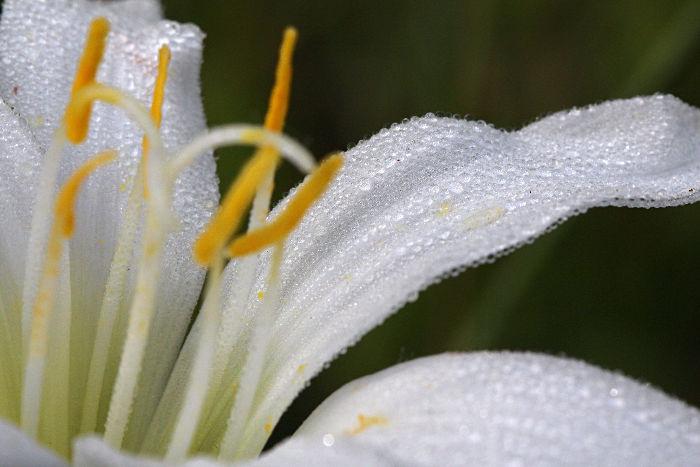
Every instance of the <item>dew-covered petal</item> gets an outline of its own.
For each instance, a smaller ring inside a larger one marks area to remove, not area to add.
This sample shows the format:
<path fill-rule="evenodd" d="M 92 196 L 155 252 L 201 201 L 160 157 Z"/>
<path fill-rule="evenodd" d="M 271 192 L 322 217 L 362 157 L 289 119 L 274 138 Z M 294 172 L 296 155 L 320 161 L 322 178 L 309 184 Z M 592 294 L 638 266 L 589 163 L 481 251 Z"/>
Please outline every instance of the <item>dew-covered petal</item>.
<path fill-rule="evenodd" d="M 31 220 L 30 216 L 40 161 L 38 147 L 25 123 L 17 116 L 7 104 L 0 102 L 0 185 L 0 272 L 0 395 L 0 416 L 17 422 L 19 415 L 21 359 L 21 316 L 22 282 L 24 273 L 27 236 Z"/>
<path fill-rule="evenodd" d="M 20 467 L 24 466 L 29 467 L 39 466 L 52 467 L 61 467 L 69 465 L 66 462 L 44 447 L 38 444 L 18 428 L 5 420 L 0 418 L 0 465 L 7 466 Z"/>
<path fill-rule="evenodd" d="M 347 152 L 345 166 L 324 197 L 310 211 L 288 240 L 281 272 L 281 304 L 253 414 L 247 427 L 246 453 L 256 454 L 267 437 L 265 426 L 274 423 L 305 383 L 333 358 L 426 287 L 446 276 L 510 252 L 571 216 L 596 206 L 619 205 L 652 207 L 697 202 L 700 179 L 700 111 L 671 96 L 656 96 L 614 101 L 552 115 L 511 134 L 479 122 L 431 116 L 415 118 L 382 131 Z M 249 335 L 249 326 L 260 303 L 256 292 L 264 289 L 269 255 L 260 267 L 249 305 L 239 320 L 245 324 L 236 345 L 231 345 L 234 370 L 240 363 Z"/>
<path fill-rule="evenodd" d="M 132 0 L 112 2 L 103 2 L 59 0 L 9 0 L 4 2 L 0 36 L 0 96 L 17 109 L 20 114 L 31 126 L 42 147 L 47 147 L 63 115 L 64 108 L 68 102 L 73 79 L 82 50 L 89 22 L 97 16 L 107 16 L 112 27 L 110 42 L 120 41 L 121 55 L 130 48 L 132 60 L 138 57 L 140 47 L 133 33 L 157 24 L 161 17 L 160 6 L 154 0 Z M 133 70 L 113 62 L 114 58 L 109 55 L 117 51 L 112 43 L 112 52 L 108 51 L 99 74 L 100 78 L 110 77 L 109 84 L 131 84 L 141 87 L 143 76 L 133 75 Z M 119 77 L 106 70 L 119 66 L 124 73 Z"/>
<path fill-rule="evenodd" d="M 453 466 L 472 465 L 599 465 L 676 466 L 693 465 L 700 456 L 700 412 L 661 392 L 623 376 L 574 360 L 527 353 L 473 353 L 469 354 L 447 354 L 415 360 L 351 382 L 333 394 L 316 409 L 293 437 L 316 440 L 318 446 L 342 444 L 348 438 L 371 450 L 384 451 L 404 464 Z"/>
<path fill-rule="evenodd" d="M 149 108 L 157 71 L 158 49 L 166 43 L 172 52 L 163 108 L 162 135 L 167 148 L 173 152 L 205 127 L 199 89 L 202 32 L 193 25 L 183 25 L 161 20 L 159 2 L 148 0 L 130 0 L 114 2 L 10 0 L 4 3 L 0 34 L 0 94 L 28 126 L 38 143 L 41 157 L 62 117 L 90 21 L 98 16 L 106 16 L 111 25 L 104 59 L 99 69 L 98 80 L 127 91 Z M 117 162 L 99 171 L 86 182 L 78 199 L 76 229 L 70 244 L 70 256 L 73 312 L 71 376 L 72 388 L 79 392 L 83 389 L 106 280 L 117 240 L 118 230 L 141 152 L 142 132 L 120 109 L 97 103 L 95 107 L 86 144 L 67 148 L 62 157 L 59 177 L 62 181 L 80 164 L 96 152 L 114 148 L 121 154 Z M 213 157 L 207 156 L 199 160 L 176 181 L 174 208 L 180 220 L 179 230 L 169 236 L 165 249 L 154 325 L 150 334 L 160 337 L 150 341 L 146 353 L 144 372 L 148 386 L 140 386 L 136 411 L 148 419 L 183 337 L 203 279 L 204 271 L 191 261 L 190 244 L 217 204 L 218 190 Z M 107 382 L 113 381 L 121 346 L 117 341 L 109 355 Z M 122 312 L 128 310 L 131 292 L 128 286 Z M 138 437 L 139 423 L 132 423 L 130 436 Z M 104 420 L 107 411 L 104 405 L 99 419 Z M 137 270 L 132 266 L 130 282 Z M 76 392 L 74 400 L 82 400 Z"/>

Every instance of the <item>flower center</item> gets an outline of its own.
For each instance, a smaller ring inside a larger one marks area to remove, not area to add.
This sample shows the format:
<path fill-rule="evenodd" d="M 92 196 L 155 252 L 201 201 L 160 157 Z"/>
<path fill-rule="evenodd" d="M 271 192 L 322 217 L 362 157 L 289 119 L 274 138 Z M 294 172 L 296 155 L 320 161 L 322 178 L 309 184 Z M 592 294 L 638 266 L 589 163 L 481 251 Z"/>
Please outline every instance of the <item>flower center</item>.
<path fill-rule="evenodd" d="M 34 208 L 26 263 L 22 318 L 24 375 L 22 387 L 20 424 L 26 432 L 70 458 L 70 439 L 79 433 L 102 431 L 107 442 L 120 449 L 132 414 L 138 379 L 149 377 L 141 372 L 153 314 L 165 238 L 175 225 L 171 212 L 174 183 L 181 171 L 207 150 L 231 144 L 252 144 L 259 147 L 226 194 L 219 209 L 193 246 L 193 259 L 209 270 L 200 317 L 201 324 L 187 388 L 165 453 L 168 460 L 180 460 L 187 455 L 200 420 L 205 399 L 222 375 L 215 370 L 230 357 L 216 346 L 221 314 L 221 276 L 226 259 L 250 255 L 271 246 L 274 250 L 262 308 L 240 378 L 220 452 L 221 458 L 235 458 L 237 445 L 244 430 L 261 373 L 278 298 L 279 270 L 284 250 L 284 240 L 304 216 L 305 212 L 324 192 L 342 165 L 341 155 L 330 156 L 317 167 L 311 155 L 297 143 L 281 134 L 288 106 L 291 83 L 291 63 L 297 32 L 291 27 L 285 31 L 274 85 L 264 128 L 248 125 L 229 125 L 206 131 L 172 156 L 164 146 L 159 132 L 170 51 L 165 44 L 158 52 L 158 70 L 150 113 L 142 104 L 120 90 L 95 81 L 105 48 L 110 24 L 102 17 L 92 21 L 63 119 L 46 154 Z M 77 402 L 68 397 L 70 310 L 59 299 L 69 286 L 67 256 L 63 248 L 73 232 L 75 202 L 81 185 L 94 170 L 118 157 L 113 150 L 96 155 L 78 168 L 53 196 L 62 151 L 68 144 L 80 144 L 87 138 L 92 106 L 97 99 L 120 108 L 144 130 L 142 155 L 127 202 L 105 288 L 86 383 L 77 426 L 69 424 L 68 405 Z M 114 386 L 105 378 L 112 336 L 122 301 L 127 297 L 127 274 L 137 241 L 142 210 L 145 210 L 141 255 Z M 269 210 L 274 172 L 282 155 L 303 171 L 311 174 L 280 213 L 269 224 L 265 220 Z M 252 201 L 249 232 L 231 240 Z M 109 407 L 105 427 L 98 426 L 98 410 L 106 403 Z M 249 266 L 240 277 L 241 285 L 250 287 L 254 270 Z"/>

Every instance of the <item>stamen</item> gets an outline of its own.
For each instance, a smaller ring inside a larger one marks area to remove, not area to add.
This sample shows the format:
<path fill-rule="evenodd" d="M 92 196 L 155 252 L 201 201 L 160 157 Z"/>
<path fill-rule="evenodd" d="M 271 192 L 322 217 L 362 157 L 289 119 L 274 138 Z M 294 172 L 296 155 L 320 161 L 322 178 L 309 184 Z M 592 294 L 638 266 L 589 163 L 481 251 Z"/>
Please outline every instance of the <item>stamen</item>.
<path fill-rule="evenodd" d="M 46 153 L 42 167 L 40 182 L 33 209 L 32 220 L 27 248 L 27 257 L 25 267 L 22 301 L 23 305 L 22 312 L 22 326 L 23 362 L 27 355 L 31 328 L 32 313 L 42 272 L 42 266 L 46 243 L 51 223 L 52 202 L 61 154 L 67 142 L 63 126 L 55 131 L 54 137 Z"/>
<path fill-rule="evenodd" d="M 91 24 L 83 54 L 80 60 L 71 92 L 71 100 L 75 97 L 78 92 L 84 87 L 95 82 L 96 73 L 103 56 L 106 37 L 109 31 L 109 23 L 104 17 L 100 17 L 93 20 Z M 83 141 L 87 135 L 88 127 L 91 111 L 91 101 L 82 106 L 72 119 L 66 121 L 66 134 L 68 138 L 72 143 L 77 144 Z"/>
<path fill-rule="evenodd" d="M 170 197 L 170 184 L 163 178 L 165 174 L 162 139 L 150 115 L 138 101 L 118 90 L 95 82 L 82 88 L 71 102 L 66 111 L 66 120 L 84 105 L 95 100 L 101 100 L 122 108 L 142 128 L 149 139 L 150 151 L 148 181 L 151 195 L 148 200 L 148 206 L 145 231 L 143 237 L 144 245 L 137 280 L 136 291 L 129 314 L 129 321 L 126 340 L 110 405 L 104 438 L 115 448 L 120 448 L 132 405 L 136 385 L 142 366 L 142 358 L 148 335 L 155 297 L 155 291 L 159 275 L 160 257 L 167 226 L 171 224 Z"/>
<path fill-rule="evenodd" d="M 227 194 L 220 210 L 210 224 L 206 231 L 199 237 L 194 247 L 194 255 L 196 260 L 203 265 L 209 264 L 216 253 L 222 248 L 229 237 L 238 227 L 244 211 L 263 182 L 272 173 L 278 159 L 277 150 L 273 147 L 263 147 L 255 155 L 250 164 L 245 167 L 236 182 Z M 288 107 L 292 70 L 291 64 L 294 47 L 297 36 L 296 30 L 290 27 L 285 30 L 276 75 L 276 82 L 271 95 L 269 107 L 265 122 L 265 128 L 271 131 L 280 132 L 283 126 Z M 256 167 L 254 172 L 251 166 Z M 269 181 L 264 185 L 270 185 Z"/>
<path fill-rule="evenodd" d="M 289 104 L 289 98 L 291 89 L 292 71 L 292 57 L 297 38 L 297 32 L 295 28 L 289 26 L 285 31 L 280 49 L 277 67 L 275 84 L 271 93 L 264 126 L 271 131 L 282 132 Z M 248 230 L 252 230 L 263 224 L 269 211 L 274 182 L 274 170 L 270 170 L 260 185 L 254 199 L 250 214 Z"/>
<path fill-rule="evenodd" d="M 315 159 L 307 149 L 293 139 L 288 136 L 269 131 L 260 126 L 245 124 L 230 124 L 205 131 L 190 142 L 173 157 L 169 164 L 169 180 L 171 184 L 183 169 L 193 163 L 196 158 L 207 151 L 236 144 L 261 146 L 272 146 L 290 162 L 302 172 L 309 173 L 316 167 Z"/>
<path fill-rule="evenodd" d="M 196 354 L 183 404 L 179 409 L 179 413 L 165 459 L 172 461 L 183 459 L 191 445 L 195 429 L 202 415 L 206 399 L 211 403 L 216 392 L 207 391 L 208 387 L 216 388 L 222 373 L 221 367 L 229 352 L 220 353 L 217 347 L 217 334 L 222 314 L 219 306 L 219 273 L 214 266 L 210 272 L 202 319 L 202 324 Z M 276 80 L 271 95 L 264 128 L 269 131 L 278 132 L 282 130 L 288 107 L 292 73 L 291 62 L 297 35 L 295 28 L 286 28 L 281 46 L 276 75 Z M 264 215 L 260 215 L 261 211 L 267 212 L 271 195 L 273 177 L 279 157 L 275 146 L 263 146 L 253 156 L 253 160 L 263 159 L 272 161 L 267 169 L 262 171 L 262 177 L 255 182 L 256 188 L 249 227 L 258 225 L 254 219 L 264 220 Z M 247 193 L 245 201 L 237 210 L 236 217 L 228 231 L 220 230 L 215 242 L 209 244 L 215 265 L 222 263 L 221 249 L 231 233 L 235 231 L 245 208 L 251 200 Z M 224 204 L 235 194 L 237 184 L 227 194 Z M 209 303 L 217 303 L 216 309 L 208 308 Z M 210 228 L 214 229 L 214 220 Z M 215 358 L 218 362 L 213 365 Z"/>
<path fill-rule="evenodd" d="M 101 325 L 97 329 L 86 386 L 80 432 L 84 433 L 93 431 L 97 424 L 97 416 L 112 332 L 124 290 L 128 268 L 135 244 L 139 217 L 142 205 L 142 198 L 146 197 L 147 187 L 145 171 L 149 147 L 148 137 L 144 134 L 143 143 L 143 155 L 133 182 L 122 224 L 120 228 L 117 246 L 111 264 L 98 321 Z M 167 69 L 171 54 L 167 46 L 163 45 L 159 51 L 158 73 L 154 89 L 150 114 L 156 127 L 160 127 L 165 86 L 167 78 Z"/>
<path fill-rule="evenodd" d="M 292 74 L 292 61 L 293 53 L 297 38 L 297 29 L 288 26 L 285 30 L 280 50 L 276 73 L 276 78 L 275 85 L 271 93 L 269 105 L 264 124 L 265 128 L 269 130 L 278 132 L 282 131 L 288 108 Z"/>
<path fill-rule="evenodd" d="M 212 371 L 212 382 L 219 382 L 224 380 L 224 374 L 230 358 L 233 340 L 241 324 L 239 317 L 248 299 L 247 294 L 254 281 L 257 259 L 254 255 L 241 259 L 235 272 L 236 276 L 232 279 L 238 286 L 231 291 L 229 299 L 222 313 L 221 324 L 218 339 L 216 357 Z M 275 83 L 271 92 L 265 120 L 265 128 L 270 131 L 282 132 L 289 104 L 292 76 L 292 58 L 297 39 L 297 32 L 295 28 L 289 26 L 284 33 L 277 65 Z M 275 166 L 268 171 L 259 185 L 251 207 L 248 225 L 248 232 L 255 230 L 264 224 L 270 208 L 274 181 Z"/>
<path fill-rule="evenodd" d="M 162 116 L 162 108 L 164 97 L 165 87 L 168 75 L 168 68 L 171 58 L 171 53 L 170 48 L 166 45 L 162 45 L 159 50 L 158 65 L 158 72 L 155 84 L 150 112 L 156 127 L 160 127 Z M 143 147 L 145 154 L 148 149 L 148 140 L 147 136 L 144 136 Z"/>
<path fill-rule="evenodd" d="M 159 50 L 158 67 L 158 72 L 155 85 L 150 112 L 156 127 L 160 127 L 162 116 L 162 106 L 164 98 L 165 86 L 167 79 L 167 73 L 168 67 L 171 57 L 170 49 L 167 45 L 163 45 Z M 144 169 L 143 184 L 143 197 L 148 198 L 147 174 L 149 143 L 148 137 L 144 134 L 142 146 L 143 153 L 141 165 Z"/>
<path fill-rule="evenodd" d="M 142 255 L 139 262 L 137 280 L 134 297 L 130 308 L 125 340 L 106 421 L 104 438 L 114 449 L 120 449 L 132 409 L 136 387 L 143 364 L 143 357 L 149 335 L 150 327 L 155 304 L 155 295 L 160 275 L 160 263 L 166 232 L 165 223 L 158 217 L 163 215 L 150 198 L 147 211 L 145 232 L 143 238 Z"/>
<path fill-rule="evenodd" d="M 199 421 L 209 386 L 211 367 L 214 357 L 215 341 L 220 319 L 221 276 L 223 268 L 223 259 L 222 255 L 217 255 L 209 272 L 204 303 L 201 310 L 202 318 L 202 324 L 196 356 L 190 371 L 187 391 L 176 421 L 165 458 L 166 461 L 175 462 L 185 458 L 190 448 L 195 431 Z"/>
<path fill-rule="evenodd" d="M 279 272 L 282 260 L 284 247 L 282 243 L 277 243 L 274 249 L 269 273 L 267 281 L 268 287 L 264 295 L 262 307 L 257 314 L 253 333 L 235 397 L 227 423 L 227 428 L 222 439 L 219 456 L 219 460 L 230 461 L 236 459 L 242 448 L 240 441 L 249 417 L 252 405 L 258 386 L 269 344 L 272 334 L 271 330 L 276 317 L 274 313 L 279 304 Z"/>
<path fill-rule="evenodd" d="M 42 167 L 41 180 L 36 197 L 27 251 L 23 292 L 23 309 L 22 316 L 23 348 L 26 356 L 32 307 L 36 298 L 36 289 L 41 270 L 41 258 L 49 227 L 49 216 L 61 153 L 68 139 L 74 142 L 83 140 L 86 136 L 92 103 L 87 103 L 73 117 L 70 125 L 64 120 L 56 131 L 47 151 Z M 87 86 L 93 83 L 104 52 L 105 40 L 109 30 L 109 23 L 105 18 L 99 17 L 92 21 L 86 40 L 82 57 L 78 66 L 71 93 L 71 101 Z"/>
<path fill-rule="evenodd" d="M 72 235 L 74 228 L 74 205 L 80 187 L 89 174 L 101 166 L 113 160 L 116 154 L 113 150 L 91 158 L 72 174 L 59 193 L 55 203 L 53 227 L 49 236 L 46 251 L 46 257 L 35 304 L 33 309 L 31 335 L 23 389 L 21 422 L 23 429 L 33 437 L 37 435 L 39 423 L 39 414 L 45 361 L 47 349 L 49 323 L 55 300 L 63 242 Z"/>
<path fill-rule="evenodd" d="M 66 122 L 78 117 L 81 108 L 96 100 L 103 101 L 121 108 L 140 126 L 149 140 L 149 153 L 158 157 L 149 158 L 149 165 L 157 165 L 156 170 L 149 170 L 148 177 L 150 187 L 155 188 L 156 198 L 150 200 L 156 207 L 156 211 L 165 216 L 169 216 L 170 208 L 167 198 L 169 180 L 164 179 L 165 170 L 163 157 L 164 149 L 162 139 L 156 126 L 149 112 L 144 108 L 142 104 L 132 97 L 115 88 L 99 83 L 94 83 L 85 86 L 78 92 L 68 105 L 66 109 Z"/>
<path fill-rule="evenodd" d="M 283 211 L 271 222 L 234 240 L 228 247 L 228 252 L 232 257 L 246 255 L 281 241 L 294 229 L 310 206 L 322 195 L 343 163 L 343 157 L 339 154 L 335 154 L 323 161 L 315 172 L 314 171 L 298 190 Z"/>
<path fill-rule="evenodd" d="M 231 235 L 238 227 L 246 208 L 252 199 L 262 179 L 271 167 L 275 165 L 278 157 L 276 152 L 272 147 L 258 152 L 256 156 L 244 166 L 233 185 L 226 195 L 219 210 L 212 220 L 207 228 L 196 241 L 193 248 L 194 257 L 197 262 L 205 266 L 209 265 L 222 249 Z"/>

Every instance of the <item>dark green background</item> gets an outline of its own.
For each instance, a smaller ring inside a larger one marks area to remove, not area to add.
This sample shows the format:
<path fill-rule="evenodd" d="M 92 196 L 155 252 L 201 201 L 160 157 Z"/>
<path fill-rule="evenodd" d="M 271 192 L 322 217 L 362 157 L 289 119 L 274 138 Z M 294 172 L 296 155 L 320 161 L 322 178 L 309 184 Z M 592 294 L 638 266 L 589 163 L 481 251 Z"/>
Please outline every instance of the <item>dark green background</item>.
<path fill-rule="evenodd" d="M 285 25 L 295 25 L 300 31 L 287 131 L 319 155 L 345 148 L 400 119 L 429 112 L 467 115 L 511 130 L 553 111 L 609 99 L 656 92 L 672 93 L 694 106 L 700 106 L 700 1 L 646 0 L 607 2 L 510 0 L 485 2 L 419 1 L 392 2 L 368 1 L 329 2 L 195 1 L 171 0 L 164 3 L 167 18 L 197 23 L 207 34 L 202 73 L 203 97 L 210 125 L 237 121 L 262 122 L 272 81 L 279 39 Z M 498 349 L 532 350 L 575 357 L 647 381 L 691 403 L 700 406 L 698 350 L 700 323 L 700 205 L 658 210 L 600 208 L 568 221 L 564 226 L 494 264 L 473 269 L 433 287 L 370 334 L 316 378 L 285 415 L 272 439 L 289 435 L 320 401 L 345 382 L 404 360 L 451 350 Z M 226 188 L 241 160 L 220 151 L 220 176 Z M 300 176 L 286 166 L 278 177 L 279 195 L 299 181 Z"/>

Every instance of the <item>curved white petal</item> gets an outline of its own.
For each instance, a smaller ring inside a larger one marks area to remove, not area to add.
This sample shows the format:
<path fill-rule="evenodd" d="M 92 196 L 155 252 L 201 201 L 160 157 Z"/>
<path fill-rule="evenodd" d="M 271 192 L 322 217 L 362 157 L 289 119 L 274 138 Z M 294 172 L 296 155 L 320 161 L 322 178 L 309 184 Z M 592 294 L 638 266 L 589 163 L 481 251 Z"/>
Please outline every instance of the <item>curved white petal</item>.
<path fill-rule="evenodd" d="M 409 465 L 405 463 L 400 464 L 394 459 L 390 459 L 385 453 L 373 451 L 365 445 L 349 441 L 332 449 L 319 448 L 317 439 L 292 438 L 259 459 L 241 463 L 221 462 L 209 457 L 200 456 L 189 459 L 181 463 L 168 463 L 144 456 L 138 456 L 120 451 L 116 451 L 100 438 L 94 437 L 84 437 L 77 440 L 74 446 L 74 467 L 161 467 L 175 465 L 179 467 L 217 467 L 248 466 L 253 467 L 272 466 L 295 466 L 299 465 L 316 466 L 351 467 L 361 466 L 365 467 L 399 465 Z"/>
<path fill-rule="evenodd" d="M 49 467 L 61 467 L 69 465 L 66 462 L 44 447 L 38 444 L 18 428 L 6 421 L 0 418 L 0 465 L 4 466 L 23 467 L 21 466 L 32 467 L 36 466 Z"/>
<path fill-rule="evenodd" d="M 415 118 L 385 130 L 347 152 L 345 166 L 324 197 L 310 211 L 287 241 L 286 256 L 281 271 L 281 304 L 255 406 L 247 430 L 246 449 L 249 455 L 257 453 L 267 436 L 265 425 L 274 423 L 307 381 L 335 356 L 425 288 L 442 277 L 506 254 L 571 216 L 598 205 L 664 206 L 695 202 L 700 196 L 700 111 L 671 96 L 655 96 L 608 102 L 586 108 L 557 113 L 511 134 L 478 122 L 431 116 Z M 264 288 L 269 256 L 265 257 L 248 306 L 240 318 L 243 323 L 251 323 L 260 303 L 255 294 Z M 240 363 L 250 331 L 245 325 L 236 345 L 231 345 L 234 371 Z"/>
<path fill-rule="evenodd" d="M 299 436 L 286 440 L 269 452 L 263 454 L 260 458 L 236 465 L 255 467 L 298 466 L 302 465 L 312 467 L 352 467 L 356 466 L 371 467 L 375 466 L 387 467 L 392 466 L 409 467 L 417 465 L 404 459 L 396 459 L 385 449 L 375 449 L 367 444 L 348 439 L 340 443 L 328 445 L 331 441 L 326 437 L 326 444 L 315 437 L 308 438 Z M 206 463 L 202 460 L 199 464 L 191 463 L 186 467 L 217 467 L 223 464 Z"/>
<path fill-rule="evenodd" d="M 350 383 L 337 391 L 317 408 L 292 438 L 315 440 L 314 449 L 306 455 L 312 459 L 313 453 L 331 449 L 352 439 L 356 448 L 386 453 L 401 464 L 458 466 L 467 465 L 521 465 L 676 466 L 695 465 L 700 455 L 700 412 L 654 389 L 623 376 L 578 361 L 535 354 L 499 353 L 446 354 L 405 363 Z"/>
<path fill-rule="evenodd" d="M 172 52 L 163 108 L 162 134 L 167 149 L 176 150 L 204 128 L 205 122 L 199 92 L 199 71 L 203 33 L 193 25 L 183 25 L 161 20 L 159 3 L 151 0 L 101 2 L 58 0 L 11 0 L 4 2 L 0 34 L 0 94 L 22 120 L 38 144 L 39 151 L 32 160 L 40 160 L 63 114 L 90 20 L 105 15 L 111 23 L 104 59 L 99 68 L 98 80 L 125 90 L 149 107 L 157 71 L 158 48 L 166 43 Z M 96 152 L 107 149 L 118 149 L 120 156 L 117 163 L 99 171 L 86 182 L 78 199 L 76 229 L 70 245 L 73 320 L 71 334 L 71 387 L 80 392 L 84 386 L 100 308 L 107 276 L 116 244 L 119 227 L 140 155 L 143 132 L 120 109 L 97 103 L 95 107 L 86 144 L 67 148 L 61 160 L 59 181 L 63 180 L 81 163 Z M 208 219 L 218 200 L 218 186 L 213 158 L 208 154 L 182 173 L 175 186 L 174 208 L 180 220 L 180 229 L 169 236 L 164 251 L 156 314 L 151 334 L 159 338 L 149 340 L 143 373 L 149 375 L 139 389 L 137 412 L 146 419 L 154 406 L 181 343 L 205 273 L 191 261 L 190 246 L 195 236 Z M 110 354 L 107 381 L 113 380 L 122 346 L 118 341 Z M 141 426 L 132 422 L 129 440 L 139 436 Z M 123 314 L 128 310 L 130 292 L 122 307 Z M 131 282 L 137 269 L 131 267 Z M 15 190 L 26 189 L 18 183 Z M 123 327 L 127 320 L 117 322 Z"/>

